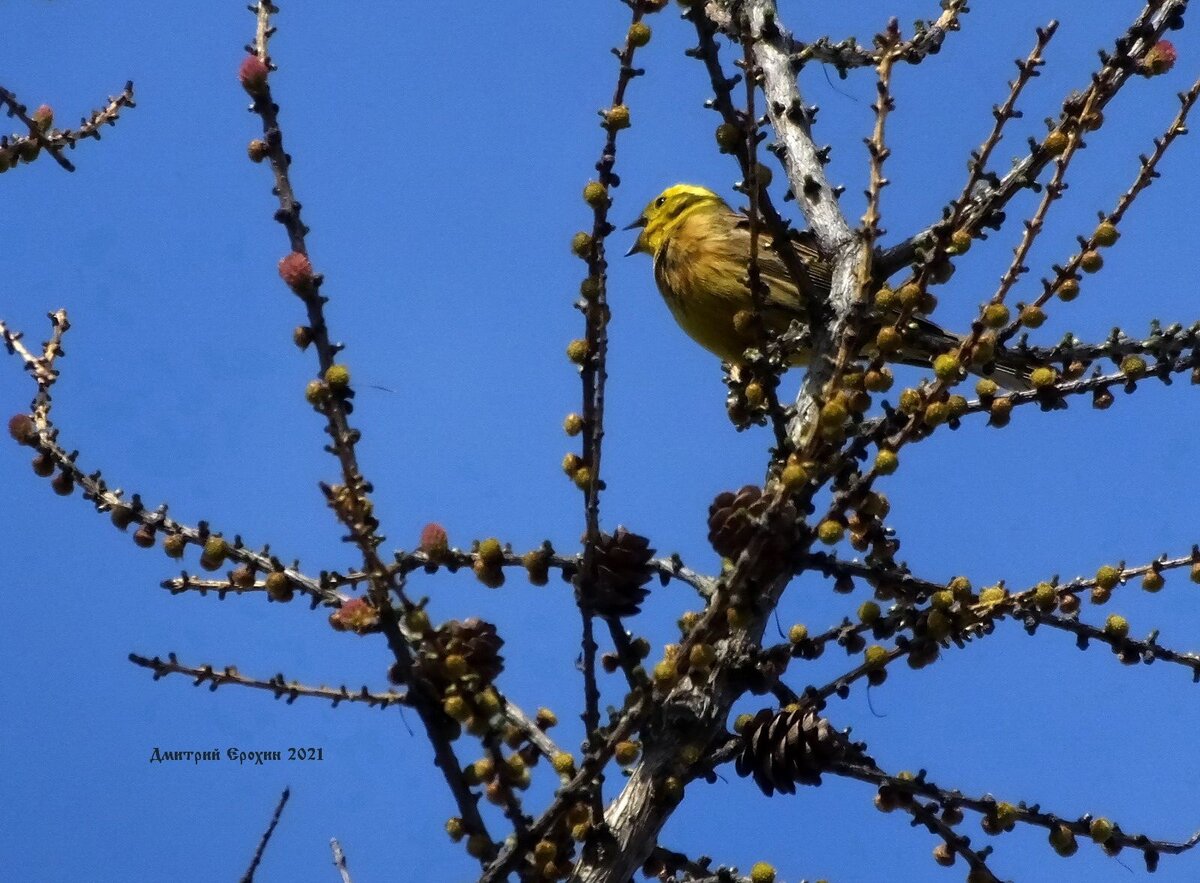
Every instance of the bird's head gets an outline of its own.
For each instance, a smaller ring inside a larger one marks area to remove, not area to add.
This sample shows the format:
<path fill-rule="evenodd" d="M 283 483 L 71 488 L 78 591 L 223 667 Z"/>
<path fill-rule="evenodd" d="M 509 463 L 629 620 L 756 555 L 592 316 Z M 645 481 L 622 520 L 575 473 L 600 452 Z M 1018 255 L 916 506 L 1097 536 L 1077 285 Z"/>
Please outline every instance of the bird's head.
<path fill-rule="evenodd" d="M 724 202 L 716 193 L 704 187 L 687 184 L 677 184 L 668 188 L 648 204 L 639 217 L 624 229 L 643 228 L 627 255 L 641 252 L 654 255 L 685 219 L 695 211 L 723 206 Z"/>

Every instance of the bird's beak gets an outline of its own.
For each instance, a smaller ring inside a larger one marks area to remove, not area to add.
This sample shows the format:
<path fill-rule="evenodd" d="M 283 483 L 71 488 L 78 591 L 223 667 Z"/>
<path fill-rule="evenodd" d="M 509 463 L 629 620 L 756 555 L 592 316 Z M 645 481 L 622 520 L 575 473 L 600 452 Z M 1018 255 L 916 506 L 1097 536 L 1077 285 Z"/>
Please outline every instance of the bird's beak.
<path fill-rule="evenodd" d="M 622 229 L 627 230 L 646 227 L 647 222 L 647 217 L 641 216 L 630 224 Z M 631 256 L 639 251 L 639 243 L 636 239 L 631 247 L 625 254 L 626 257 Z"/>

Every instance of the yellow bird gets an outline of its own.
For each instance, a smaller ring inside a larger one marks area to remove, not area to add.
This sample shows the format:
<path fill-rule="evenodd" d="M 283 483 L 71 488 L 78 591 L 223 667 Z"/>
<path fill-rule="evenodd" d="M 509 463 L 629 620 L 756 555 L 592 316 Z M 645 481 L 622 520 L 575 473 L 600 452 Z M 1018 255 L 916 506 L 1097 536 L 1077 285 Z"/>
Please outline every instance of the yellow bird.
<path fill-rule="evenodd" d="M 746 349 L 757 344 L 754 327 L 737 314 L 751 310 L 753 305 L 747 281 L 750 245 L 749 218 L 731 208 L 720 196 L 705 187 L 678 183 L 661 192 L 626 229 L 642 228 L 628 255 L 640 252 L 652 255 L 656 284 L 678 325 L 699 344 L 728 363 L 739 364 Z M 830 291 L 830 269 L 820 256 L 810 232 L 794 233 L 791 244 L 806 275 L 797 284 L 774 249 L 771 235 L 760 228 L 758 235 L 758 269 L 764 288 L 761 316 L 768 331 L 774 335 L 785 331 L 793 319 L 807 325 L 806 297 L 812 292 L 821 297 Z M 924 319 L 915 316 L 905 329 L 903 347 L 889 358 L 893 361 L 927 367 L 936 356 L 956 348 L 961 338 Z M 1028 389 L 1028 374 L 1035 365 L 1018 354 L 999 352 L 991 376 L 998 384 L 1015 389 Z M 807 364 L 809 353 L 800 350 L 792 359 L 793 364 Z M 867 339 L 874 341 L 874 329 Z"/>

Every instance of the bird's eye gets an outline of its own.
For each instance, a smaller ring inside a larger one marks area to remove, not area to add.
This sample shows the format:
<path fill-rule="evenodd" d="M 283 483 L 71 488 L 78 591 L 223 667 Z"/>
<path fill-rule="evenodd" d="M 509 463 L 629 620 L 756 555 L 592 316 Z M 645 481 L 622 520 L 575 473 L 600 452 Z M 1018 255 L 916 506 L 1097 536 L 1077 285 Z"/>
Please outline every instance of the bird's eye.
<path fill-rule="evenodd" d="M 666 198 L 661 196 L 655 200 L 655 206 L 659 208 L 665 205 Z"/>

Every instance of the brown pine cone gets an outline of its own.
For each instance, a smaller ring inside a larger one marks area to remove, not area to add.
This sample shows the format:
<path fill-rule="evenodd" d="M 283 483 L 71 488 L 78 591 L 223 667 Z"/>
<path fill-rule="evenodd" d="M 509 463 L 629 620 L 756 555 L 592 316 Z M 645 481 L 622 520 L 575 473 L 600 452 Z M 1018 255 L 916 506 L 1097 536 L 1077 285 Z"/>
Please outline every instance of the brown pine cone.
<path fill-rule="evenodd" d="M 749 544 L 756 532 L 755 523 L 761 520 L 770 502 L 758 486 L 748 485 L 735 492 L 724 492 L 718 495 L 710 506 L 708 521 L 708 538 L 715 551 L 724 558 L 735 560 Z M 778 530 L 778 526 L 795 522 L 796 514 L 793 504 L 789 501 L 785 505 L 771 534 L 770 541 L 763 549 L 764 555 L 780 559 L 774 563 L 781 567 L 786 565 L 788 552 L 792 544 L 788 532 Z"/>
<path fill-rule="evenodd" d="M 760 710 L 742 732 L 743 748 L 736 760 L 736 770 L 740 776 L 751 775 L 764 793 L 769 796 L 776 792 L 794 794 L 796 784 L 817 785 L 821 784 L 821 773 L 836 761 L 861 757 L 861 752 L 812 709 L 799 709 L 777 712 L 770 709 Z"/>
<path fill-rule="evenodd" d="M 592 609 L 601 616 L 620 617 L 635 615 L 640 611 L 640 605 L 649 593 L 645 586 L 654 575 L 649 563 L 655 553 L 647 538 L 618 526 L 614 534 L 602 533 L 596 547 L 596 573 L 597 579 L 592 598 L 588 599 Z"/>

